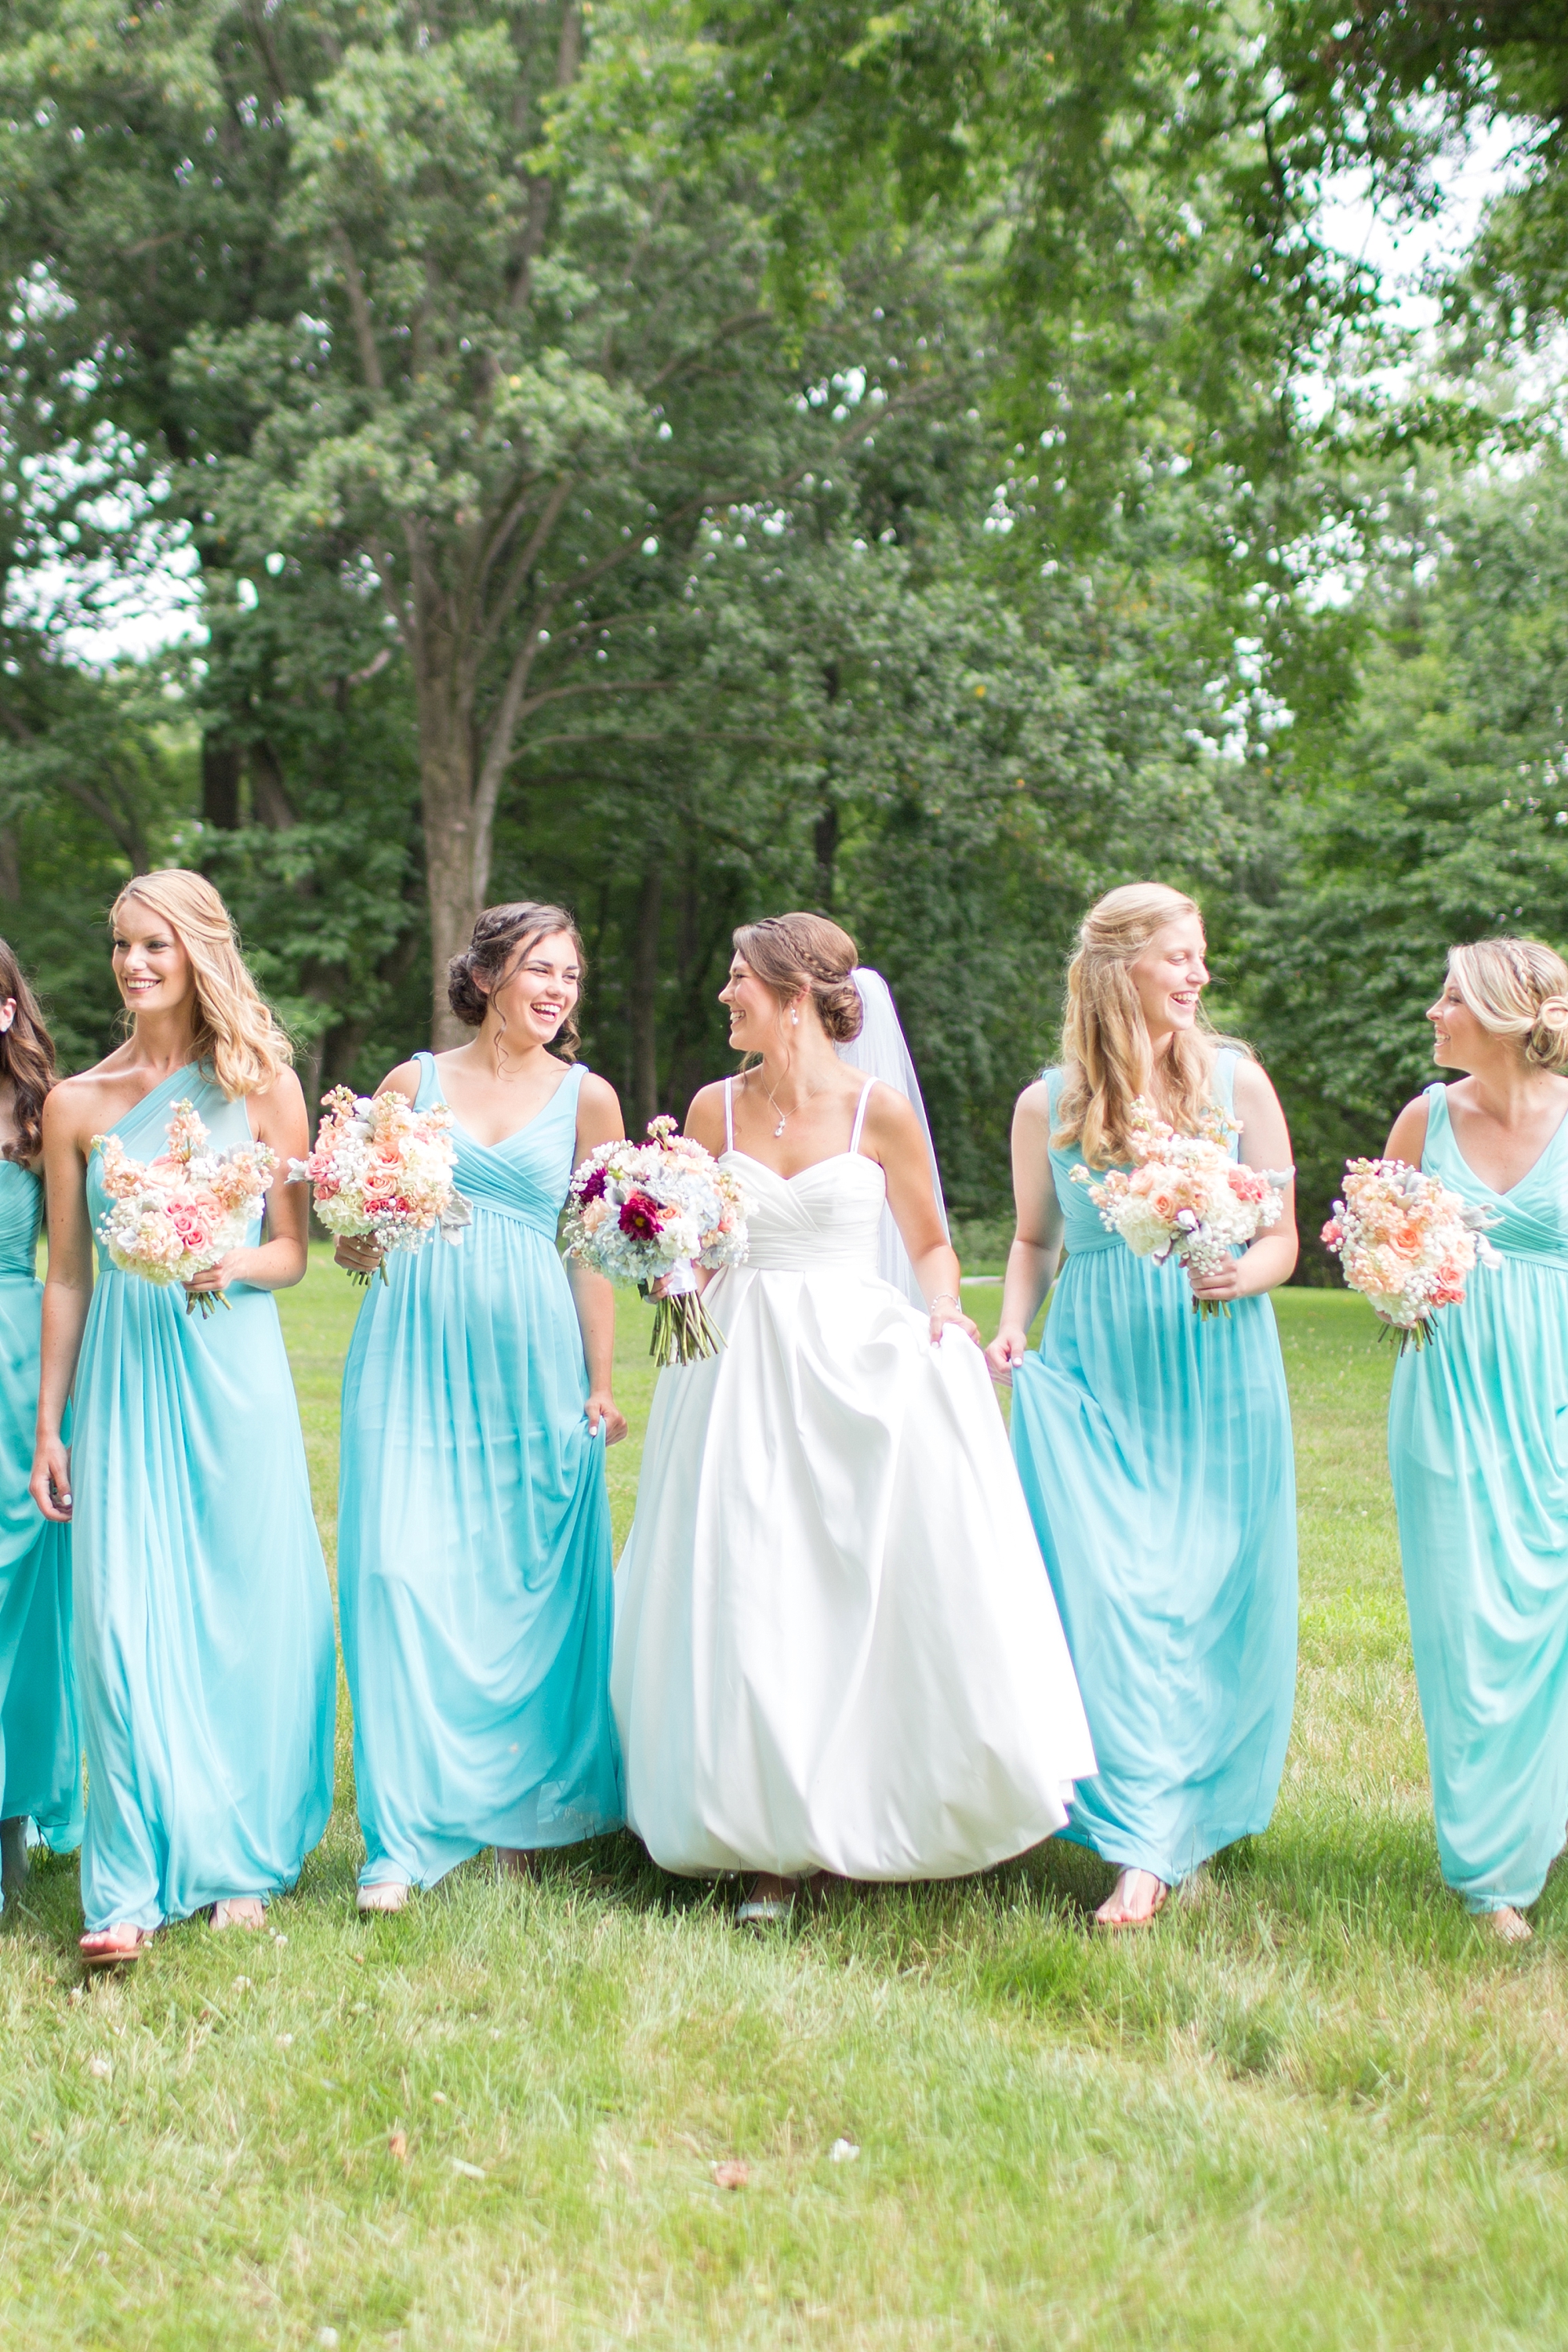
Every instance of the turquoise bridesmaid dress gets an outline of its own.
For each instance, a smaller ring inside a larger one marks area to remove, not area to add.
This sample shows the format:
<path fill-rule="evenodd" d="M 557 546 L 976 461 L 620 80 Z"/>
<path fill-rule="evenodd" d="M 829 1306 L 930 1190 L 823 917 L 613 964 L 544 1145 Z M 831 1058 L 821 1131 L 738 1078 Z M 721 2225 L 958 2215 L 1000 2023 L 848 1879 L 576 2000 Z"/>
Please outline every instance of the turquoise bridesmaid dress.
<path fill-rule="evenodd" d="M 388 1255 L 388 1282 L 372 1281 L 356 1323 L 343 1376 L 339 1536 L 339 1596 L 346 1668 L 353 1708 L 356 1790 L 367 1853 L 362 1885 L 397 1879 L 426 1887 L 480 1848 L 565 1846 L 621 1823 L 622 1769 L 608 1698 L 613 1564 L 603 1435 L 589 1436 L 584 1347 L 555 1234 L 574 1163 L 580 1065 L 531 1122 L 493 1148 L 454 1126 L 458 1185 L 474 1213 L 456 1246 L 437 1238 L 416 1253 Z M 418 1108 L 444 1101 L 433 1056 L 419 1054 Z"/>
<path fill-rule="evenodd" d="M 335 1664 L 330 1589 L 312 1514 L 300 1418 L 274 1297 L 261 1289 L 230 1287 L 230 1311 L 186 1315 L 184 1292 L 119 1272 L 101 1250 L 75 1385 L 71 1456 L 78 1680 L 89 1772 L 81 1897 L 89 1932 L 123 1924 L 152 1927 L 234 1895 L 270 1895 L 289 1885 L 326 1828 L 332 1800 Z M 245 1100 L 229 1101 L 203 1068 L 176 1071 L 115 1126 L 129 1153 L 144 1160 L 161 1150 L 172 1105 L 189 1097 L 220 1148 L 248 1139 Z M 95 1232 L 108 1206 L 95 1153 L 88 1167 L 88 1203 Z"/>
<path fill-rule="evenodd" d="M 1233 1301 L 1229 1317 L 1198 1318 L 1183 1268 L 1139 1257 L 1103 1226 L 1085 1187 L 1070 1181 L 1082 1158 L 1078 1146 L 1050 1151 L 1069 1256 L 1053 1293 L 1040 1349 L 1014 1371 L 1012 1429 L 1016 1457 L 1062 1619 L 1100 1769 L 1078 1785 L 1067 1834 L 1120 1867 L 1139 1867 L 1176 1885 L 1223 1847 L 1268 1826 L 1283 1767 L 1293 1710 L 1297 1627 L 1297 1550 L 1293 1454 L 1288 1397 L 1273 1310 L 1266 1296 Z M 1216 1101 L 1231 1109 L 1237 1053 L 1221 1049 L 1213 1074 Z M 1054 1125 L 1061 1073 L 1046 1073 Z"/>
<path fill-rule="evenodd" d="M 1568 1120 L 1531 1171 L 1507 1193 L 1497 1193 L 1468 1169 L 1452 1134 L 1445 1085 L 1430 1086 L 1423 1169 L 1461 1196 L 1498 1213 L 1488 1233 L 1504 1262 L 1469 1276 L 1465 1301 L 1436 1314 L 1432 1344 L 1403 1354 L 1394 1374 L 1388 1446 L 1417 1681 L 1429 1757 L 1439 1855 L 1444 1877 L 1475 1912 L 1533 1903 L 1563 1842 L 1568 1811 Z"/>
<path fill-rule="evenodd" d="M 29 1817 L 43 1842 L 56 1852 L 72 1850 L 82 1839 L 82 1772 L 70 1651 L 70 1529 L 44 1519 L 28 1492 L 39 1382 L 41 1288 L 35 1272 L 43 1194 L 41 1180 L 23 1165 L 0 1158 L 0 1818 Z"/>

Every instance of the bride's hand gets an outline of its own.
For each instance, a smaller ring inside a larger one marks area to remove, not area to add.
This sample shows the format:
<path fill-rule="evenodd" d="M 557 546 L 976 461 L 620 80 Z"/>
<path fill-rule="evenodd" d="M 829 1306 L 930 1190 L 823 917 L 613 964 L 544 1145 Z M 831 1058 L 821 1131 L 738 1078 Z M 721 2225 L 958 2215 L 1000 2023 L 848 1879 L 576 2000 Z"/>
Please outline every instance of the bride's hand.
<path fill-rule="evenodd" d="M 950 1326 L 957 1326 L 977 1346 L 982 1345 L 978 1326 L 963 1312 L 960 1303 L 949 1294 L 941 1294 L 931 1304 L 930 1311 L 930 1338 L 933 1344 L 940 1343 L 944 1329 Z"/>

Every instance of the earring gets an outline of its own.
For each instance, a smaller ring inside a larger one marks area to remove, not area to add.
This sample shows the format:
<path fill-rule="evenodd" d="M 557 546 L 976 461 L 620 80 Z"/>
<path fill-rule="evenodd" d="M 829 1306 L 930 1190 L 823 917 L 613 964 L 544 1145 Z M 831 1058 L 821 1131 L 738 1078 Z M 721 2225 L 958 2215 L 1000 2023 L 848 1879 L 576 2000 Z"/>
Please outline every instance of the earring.
<path fill-rule="evenodd" d="M 792 1016 L 794 1025 L 798 1025 L 799 1018 L 798 1011 L 795 1011 Z"/>

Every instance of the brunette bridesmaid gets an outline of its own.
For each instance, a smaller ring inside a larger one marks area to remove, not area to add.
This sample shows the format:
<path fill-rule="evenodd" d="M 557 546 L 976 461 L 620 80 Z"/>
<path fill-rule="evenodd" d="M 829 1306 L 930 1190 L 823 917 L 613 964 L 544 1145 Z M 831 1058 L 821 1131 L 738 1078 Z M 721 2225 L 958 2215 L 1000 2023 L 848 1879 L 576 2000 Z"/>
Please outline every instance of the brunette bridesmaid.
<path fill-rule="evenodd" d="M 113 970 L 132 1024 L 128 1040 L 89 1072 L 59 1083 L 44 1109 L 50 1236 L 33 1495 L 48 1519 L 73 1522 L 77 1667 L 88 1769 L 81 1951 L 89 1967 L 128 1964 L 162 1923 L 207 1908 L 215 1927 L 260 1927 L 266 1897 L 289 1885 L 324 1830 L 331 1805 L 335 1671 L 330 1591 L 312 1515 L 299 1414 L 273 1293 L 305 1273 L 306 1198 L 282 1173 L 308 1148 L 304 1102 L 285 1040 L 256 990 L 222 899 L 202 876 L 169 869 L 135 877 L 111 909 Z M 95 1142 L 112 1131 L 139 1160 L 160 1154 L 174 1106 L 188 1098 L 218 1148 L 261 1139 L 279 1163 L 261 1227 L 190 1286 L 221 1296 L 231 1312 L 193 1316 L 182 1293 L 93 1261 L 93 1234 L 107 1207 Z M 64 1412 L 74 1391 L 75 1427 L 67 1446 Z"/>
<path fill-rule="evenodd" d="M 1431 1087 L 1399 1114 L 1386 1150 L 1492 1213 L 1486 1232 L 1502 1262 L 1470 1273 L 1463 1303 L 1440 1309 L 1430 1346 L 1401 1355 L 1390 1400 L 1389 1448 L 1417 1683 L 1428 1748 L 1440 1863 L 1446 1882 L 1503 1941 L 1524 1941 L 1532 1932 L 1522 1912 L 1539 1897 L 1568 1817 L 1568 964 L 1541 941 L 1505 937 L 1453 948 L 1444 987 L 1429 1012 L 1436 1064 L 1463 1076 Z"/>
<path fill-rule="evenodd" d="M 584 950 L 569 913 L 526 901 L 487 909 L 449 973 L 450 1004 L 476 1035 L 455 1052 L 418 1054 L 383 1081 L 421 1109 L 445 1105 L 453 1115 L 458 1187 L 473 1213 L 458 1241 L 391 1255 L 361 1309 L 344 1372 L 339 1535 L 339 1602 L 354 1721 L 356 1787 L 366 1852 L 358 1901 L 361 1911 L 392 1911 L 480 1849 L 493 1846 L 501 1867 L 520 1871 L 537 1850 L 574 1843 L 621 1822 L 621 1761 L 609 1705 L 613 1552 L 603 1450 L 626 1432 L 611 1393 L 615 1294 L 604 1277 L 562 1262 L 555 1237 L 572 1170 L 592 1148 L 624 1133 L 616 1092 L 575 1060 Z M 339 1262 L 368 1271 L 381 1263 L 374 1243 L 342 1241 Z"/>
<path fill-rule="evenodd" d="M 8 944 L 0 940 L 0 1859 L 5 1885 L 14 1890 L 26 1875 L 29 1832 L 55 1852 L 73 1849 L 81 1838 L 82 1776 L 70 1648 L 69 1531 L 42 1516 L 27 1486 L 39 1384 L 41 1290 L 35 1265 L 44 1196 L 41 1177 L 43 1109 L 57 1077 L 52 1044 L 29 986 Z"/>

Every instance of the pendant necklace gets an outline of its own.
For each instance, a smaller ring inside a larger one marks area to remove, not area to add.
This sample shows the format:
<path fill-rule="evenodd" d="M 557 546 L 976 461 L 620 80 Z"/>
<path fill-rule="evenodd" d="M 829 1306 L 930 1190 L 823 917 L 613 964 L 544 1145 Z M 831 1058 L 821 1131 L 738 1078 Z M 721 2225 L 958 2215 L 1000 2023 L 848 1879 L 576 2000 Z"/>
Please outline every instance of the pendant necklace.
<path fill-rule="evenodd" d="M 763 1083 L 774 1110 L 778 1115 L 778 1123 L 773 1132 L 775 1139 L 784 1135 L 787 1116 L 780 1108 L 771 1088 L 767 1087 L 767 1083 L 764 1077 Z"/>

